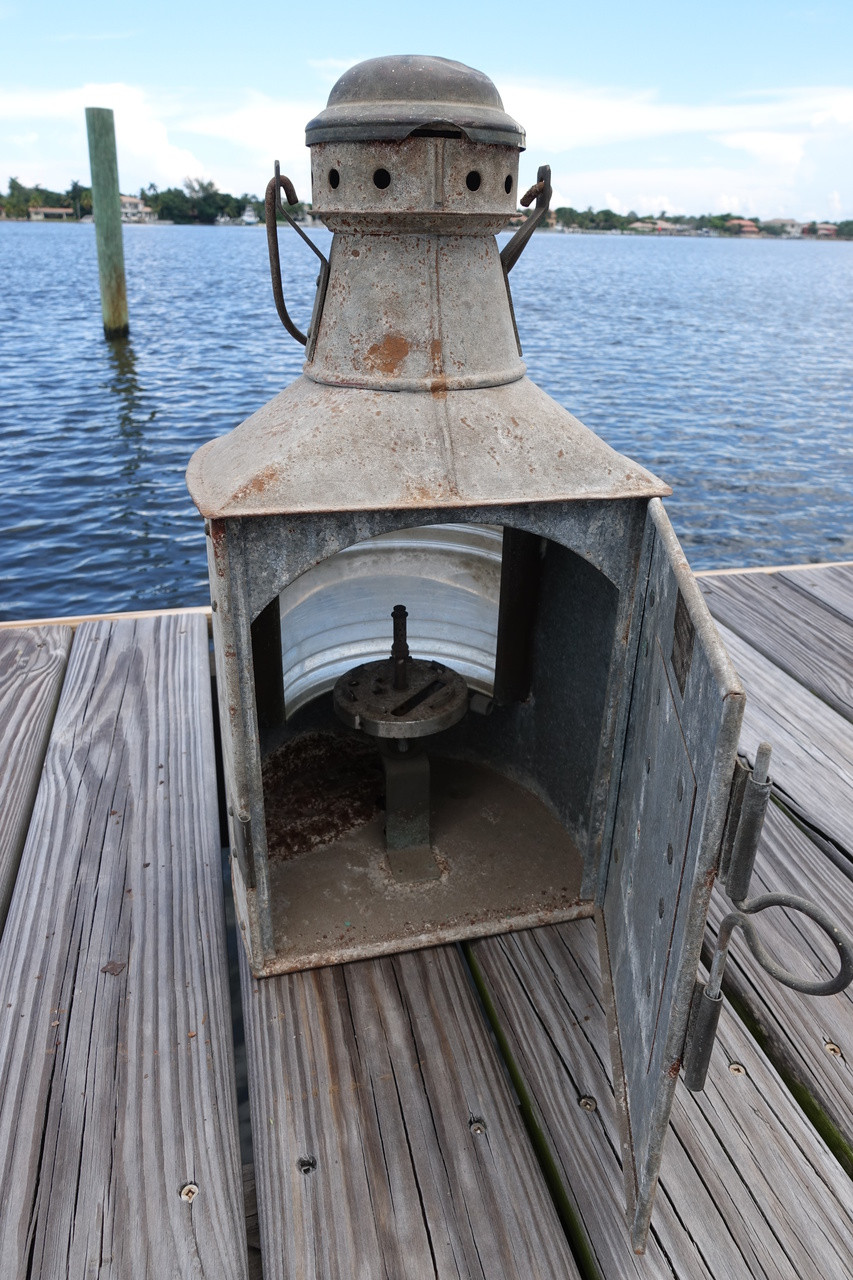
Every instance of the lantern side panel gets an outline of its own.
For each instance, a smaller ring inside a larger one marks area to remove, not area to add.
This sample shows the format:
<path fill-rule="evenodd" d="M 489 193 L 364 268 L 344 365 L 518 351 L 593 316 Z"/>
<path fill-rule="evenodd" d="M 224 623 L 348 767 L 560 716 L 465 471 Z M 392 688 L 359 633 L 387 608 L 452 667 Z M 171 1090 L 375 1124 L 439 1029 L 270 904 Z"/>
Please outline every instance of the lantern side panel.
<path fill-rule="evenodd" d="M 652 501 L 649 511 L 654 539 L 627 730 L 607 882 L 598 923 L 605 991 L 609 1009 L 617 1102 L 622 1114 L 623 1164 L 634 1245 L 640 1251 L 645 1243 L 674 1088 L 680 1067 L 689 1010 L 729 794 L 744 703 L 743 691 L 660 502 Z"/>

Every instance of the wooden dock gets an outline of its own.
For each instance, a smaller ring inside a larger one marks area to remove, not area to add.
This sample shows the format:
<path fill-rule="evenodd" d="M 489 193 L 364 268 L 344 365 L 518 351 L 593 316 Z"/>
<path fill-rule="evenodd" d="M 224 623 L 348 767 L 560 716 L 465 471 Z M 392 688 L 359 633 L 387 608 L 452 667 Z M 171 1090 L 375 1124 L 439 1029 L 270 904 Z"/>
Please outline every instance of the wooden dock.
<path fill-rule="evenodd" d="M 735 937 L 726 977 L 727 1003 L 704 1094 L 677 1090 L 648 1251 L 636 1258 L 628 1240 L 593 924 L 587 921 L 256 982 L 242 965 L 241 985 L 254 1163 L 241 1160 L 228 966 L 208 630 L 203 610 L 0 628 L 0 1278 L 116 1277 L 300 1280 L 624 1280 L 804 1280 L 847 1276 L 853 1263 L 853 995 L 809 1000 L 770 982 Z M 749 754 L 763 737 L 774 744 L 774 793 L 752 887 L 816 897 L 853 934 L 853 565 L 703 576 L 700 582 L 749 694 L 742 745 Z M 834 960 L 813 928 L 778 911 L 762 916 L 761 931 L 780 960 L 801 971 L 830 972 Z M 721 896 L 714 901 L 709 936 L 727 908 Z"/>

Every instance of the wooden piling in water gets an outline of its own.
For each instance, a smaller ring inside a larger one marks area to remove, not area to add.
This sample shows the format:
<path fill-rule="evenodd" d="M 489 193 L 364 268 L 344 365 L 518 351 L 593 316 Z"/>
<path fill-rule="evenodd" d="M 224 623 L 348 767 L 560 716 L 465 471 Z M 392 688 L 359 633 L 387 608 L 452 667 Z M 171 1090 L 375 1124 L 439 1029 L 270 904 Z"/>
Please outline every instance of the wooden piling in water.
<path fill-rule="evenodd" d="M 86 116 L 101 300 L 105 338 L 112 339 L 127 337 L 129 329 L 116 146 L 113 110 L 106 108 L 86 107 Z"/>

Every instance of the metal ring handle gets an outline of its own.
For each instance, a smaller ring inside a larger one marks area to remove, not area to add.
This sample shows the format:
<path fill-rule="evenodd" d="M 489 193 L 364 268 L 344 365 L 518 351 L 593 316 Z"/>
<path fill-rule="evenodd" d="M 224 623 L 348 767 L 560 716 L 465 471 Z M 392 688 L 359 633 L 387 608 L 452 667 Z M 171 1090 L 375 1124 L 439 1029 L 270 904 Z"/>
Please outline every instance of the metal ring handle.
<path fill-rule="evenodd" d="M 715 996 L 719 993 L 729 943 L 734 929 L 740 926 L 743 930 L 748 947 L 759 964 L 773 978 L 789 988 L 807 994 L 821 996 L 835 994 L 845 989 L 853 979 L 853 945 L 824 909 L 809 900 L 785 893 L 769 893 L 753 899 L 737 903 L 738 910 L 725 917 L 721 924 L 707 988 L 710 995 Z M 775 906 L 779 906 L 803 913 L 816 923 L 829 938 L 838 951 L 840 959 L 839 971 L 834 977 L 824 980 L 798 978 L 777 962 L 762 944 L 751 916 Z"/>
<path fill-rule="evenodd" d="M 329 263 L 325 256 L 298 225 L 281 203 L 280 193 L 283 189 L 288 203 L 294 205 L 298 202 L 294 187 L 290 179 L 280 173 L 279 162 L 275 161 L 275 175 L 267 185 L 264 203 L 272 288 L 277 312 L 287 332 L 304 347 L 309 339 L 294 323 L 288 313 L 284 299 L 277 231 L 277 214 L 281 214 L 299 234 L 321 261 L 321 280 L 328 277 Z"/>

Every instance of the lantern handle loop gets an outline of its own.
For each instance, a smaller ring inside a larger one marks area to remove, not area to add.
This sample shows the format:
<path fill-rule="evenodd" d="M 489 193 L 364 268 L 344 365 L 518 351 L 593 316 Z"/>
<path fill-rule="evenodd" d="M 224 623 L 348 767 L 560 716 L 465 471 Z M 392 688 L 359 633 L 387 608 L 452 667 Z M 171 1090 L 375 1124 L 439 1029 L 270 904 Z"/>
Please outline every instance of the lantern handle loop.
<path fill-rule="evenodd" d="M 549 210 L 552 193 L 551 182 L 551 169 L 548 165 L 538 168 L 537 181 L 521 198 L 520 204 L 526 208 L 535 200 L 534 210 L 501 251 L 499 256 L 506 276 L 519 258 L 533 232 L 546 216 Z"/>
<path fill-rule="evenodd" d="M 287 332 L 298 342 L 309 347 L 307 354 L 310 360 L 313 349 L 313 339 L 318 327 L 329 276 L 329 261 L 322 252 L 305 233 L 282 204 L 280 193 L 283 189 L 289 205 L 298 203 L 294 187 L 289 178 L 281 174 L 279 162 L 275 160 L 275 175 L 268 183 L 265 194 L 265 217 L 273 294 L 277 312 Z M 277 231 L 277 218 L 279 214 L 291 225 L 320 260 L 321 264 L 317 295 L 308 336 L 302 333 L 290 318 L 284 299 Z"/>

